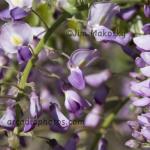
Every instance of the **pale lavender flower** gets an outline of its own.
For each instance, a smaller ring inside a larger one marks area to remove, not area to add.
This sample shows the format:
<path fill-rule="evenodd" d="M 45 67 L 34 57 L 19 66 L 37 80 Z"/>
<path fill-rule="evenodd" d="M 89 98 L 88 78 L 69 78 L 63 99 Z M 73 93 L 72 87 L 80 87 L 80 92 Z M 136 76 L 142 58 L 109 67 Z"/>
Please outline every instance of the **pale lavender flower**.
<path fill-rule="evenodd" d="M 94 3 L 90 8 L 88 20 L 87 27 L 87 32 L 90 33 L 95 25 L 100 25 L 107 26 L 107 27 L 111 25 L 111 21 L 112 19 L 120 10 L 119 6 L 113 3 L 108 2 L 104 3 L 100 2 L 98 3 Z"/>
<path fill-rule="evenodd" d="M 17 53 L 19 48 L 23 46 L 28 46 L 28 45 L 32 40 L 33 38 L 32 29 L 27 23 L 21 22 L 10 22 L 5 24 L 1 27 L 0 38 L 1 43 L 0 44 L 1 48 L 7 53 Z"/>
<path fill-rule="evenodd" d="M 133 38 L 133 40 L 137 47 L 140 48 L 141 51 L 150 51 L 150 41 L 149 43 L 150 39 L 150 35 L 144 35 L 140 36 Z"/>
<path fill-rule="evenodd" d="M 15 128 L 16 124 L 16 117 L 15 108 L 10 106 L 9 105 L 6 109 L 6 110 L 3 115 L 0 119 L 0 125 L 1 127 L 9 130 L 13 130 Z"/>
<path fill-rule="evenodd" d="M 140 55 L 144 62 L 148 65 L 150 65 L 150 52 L 142 52 L 141 55 Z"/>
<path fill-rule="evenodd" d="M 30 98 L 30 113 L 33 118 L 36 118 L 40 116 L 42 109 L 40 102 L 39 97 L 35 92 L 32 92 Z"/>
<path fill-rule="evenodd" d="M 40 101 L 42 108 L 43 111 L 48 112 L 49 112 L 50 105 L 53 104 L 57 104 L 57 105 L 60 109 L 60 105 L 57 99 L 55 99 L 57 98 L 53 96 L 48 89 L 44 88 L 42 88 L 40 96 Z"/>
<path fill-rule="evenodd" d="M 93 28 L 92 34 L 93 34 L 96 40 L 96 41 L 100 42 L 103 41 L 116 43 L 122 46 L 125 46 L 131 41 L 132 37 L 131 33 L 128 33 L 124 35 L 117 35 L 117 33 L 115 33 L 109 29 L 104 26 L 95 25 Z"/>
<path fill-rule="evenodd" d="M 29 117 L 31 118 L 28 118 L 26 119 L 24 124 L 23 131 L 24 132 L 26 133 L 31 131 L 36 127 L 37 123 L 37 121 L 33 118 Z"/>
<path fill-rule="evenodd" d="M 77 50 L 72 53 L 68 62 L 68 67 L 70 71 L 70 75 L 69 75 L 68 79 L 71 85 L 80 90 L 84 89 L 85 87 L 85 82 L 84 75 L 81 69 L 82 67 L 86 67 L 87 66 L 96 59 L 98 58 L 98 54 L 97 50 L 81 49 L 79 49 Z"/>
<path fill-rule="evenodd" d="M 99 124 L 101 120 L 101 116 L 100 115 L 102 112 L 102 107 L 100 105 L 96 104 L 88 114 L 85 119 L 84 124 L 87 128 L 88 127 L 94 128 L 98 127 Z"/>
<path fill-rule="evenodd" d="M 104 83 L 106 81 L 111 77 L 111 73 L 110 70 L 106 69 L 107 70 L 104 70 L 98 73 L 92 74 L 85 76 L 86 83 L 93 87 L 97 87 Z"/>
<path fill-rule="evenodd" d="M 31 10 L 32 4 L 32 0 L 4 0 L 9 4 L 9 8 L 5 8 L 7 9 L 1 11 L 0 14 L 0 19 L 5 20 L 3 21 L 13 18 L 13 20 L 18 20 L 22 19 L 27 16 L 29 11 Z"/>
<path fill-rule="evenodd" d="M 128 140 L 125 144 L 127 147 L 134 148 L 136 149 L 140 147 L 140 145 L 138 141 L 136 140 L 130 139 L 132 140 Z"/>
<path fill-rule="evenodd" d="M 126 21 L 128 21 L 133 18 L 135 14 L 136 14 L 139 8 L 139 6 L 137 5 L 136 5 L 126 8 L 121 9 L 119 13 L 117 15 L 122 19 Z"/>
<path fill-rule="evenodd" d="M 150 77 L 150 66 L 146 66 L 146 67 L 140 69 L 140 70 L 144 76 L 149 77 Z"/>
<path fill-rule="evenodd" d="M 81 114 L 84 109 L 89 107 L 90 105 L 90 103 L 79 95 L 78 93 L 73 90 L 69 89 L 68 90 L 64 90 L 65 98 L 65 106 L 66 108 L 69 112 L 77 117 L 81 115 Z"/>
<path fill-rule="evenodd" d="M 144 5 L 144 13 L 146 17 L 150 18 L 150 5 Z"/>

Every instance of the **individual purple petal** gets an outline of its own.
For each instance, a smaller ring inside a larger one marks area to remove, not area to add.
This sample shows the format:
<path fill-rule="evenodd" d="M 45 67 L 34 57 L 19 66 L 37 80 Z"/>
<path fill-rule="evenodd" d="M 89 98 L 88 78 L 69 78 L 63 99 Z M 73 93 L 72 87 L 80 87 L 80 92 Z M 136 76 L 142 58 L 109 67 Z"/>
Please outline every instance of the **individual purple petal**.
<path fill-rule="evenodd" d="M 150 39 L 150 35 L 143 35 L 141 36 L 140 36 L 133 38 L 133 40 L 137 47 L 144 51 L 150 51 L 150 41 L 149 43 Z"/>
<path fill-rule="evenodd" d="M 76 134 L 74 134 L 66 143 L 64 147 L 65 149 L 66 150 L 77 150 L 77 144 L 79 140 L 79 136 Z"/>
<path fill-rule="evenodd" d="M 125 143 L 126 146 L 132 148 L 136 149 L 140 147 L 140 145 L 138 141 L 136 140 L 131 140 L 133 139 L 129 140 Z"/>
<path fill-rule="evenodd" d="M 90 7 L 90 8 L 88 20 L 87 27 L 87 31 L 90 33 L 92 30 L 93 26 L 100 24 L 101 25 L 108 26 L 106 27 L 110 26 L 112 18 L 117 14 L 120 10 L 119 6 L 113 3 L 108 2 L 104 3 L 101 2 L 97 3 L 99 2 L 95 3 Z"/>
<path fill-rule="evenodd" d="M 143 115 L 138 116 L 137 118 L 140 125 L 149 125 L 150 123 L 150 119 L 142 114 Z"/>
<path fill-rule="evenodd" d="M 97 89 L 94 95 L 94 100 L 95 100 L 97 104 L 101 105 L 104 104 L 108 95 L 109 91 L 108 87 L 106 85 L 102 85 L 98 88 Z"/>
<path fill-rule="evenodd" d="M 29 119 L 25 120 L 24 129 L 23 127 L 23 132 L 26 132 L 24 133 L 32 131 L 36 126 L 37 125 L 37 121 L 32 118 L 27 118 Z"/>
<path fill-rule="evenodd" d="M 140 8 L 139 7 L 138 5 L 136 5 L 126 8 L 121 9 L 119 13 L 117 15 L 122 19 L 126 21 L 128 21 L 133 18 L 133 16 L 138 12 L 136 11 Z"/>
<path fill-rule="evenodd" d="M 150 77 L 150 66 L 146 66 L 146 67 L 140 69 L 140 70 L 144 76 L 145 75 L 146 77 Z"/>
<path fill-rule="evenodd" d="M 16 118 L 15 109 L 14 108 L 9 106 L 8 108 L 7 106 L 7 108 L 3 115 L 0 119 L 0 125 L 1 127 L 9 130 L 13 130 L 15 128 L 16 124 Z"/>
<path fill-rule="evenodd" d="M 142 98 L 134 100 L 133 105 L 134 105 L 138 107 L 142 107 L 146 106 L 150 104 L 150 98 L 143 97 L 145 98 Z"/>
<path fill-rule="evenodd" d="M 28 24 L 21 22 L 9 22 L 11 23 L 7 23 L 2 26 L 0 34 L 0 41 L 1 41 L 0 45 L 3 50 L 7 53 L 17 53 L 18 51 L 18 47 L 25 45 L 27 45 L 33 40 L 32 29 Z"/>
<path fill-rule="evenodd" d="M 145 24 L 142 29 L 144 32 L 144 34 L 150 34 L 150 23 L 146 24 Z"/>
<path fill-rule="evenodd" d="M 77 67 L 75 68 L 71 68 L 70 70 L 71 72 L 69 76 L 68 75 L 68 79 L 71 85 L 79 90 L 81 90 L 85 88 L 85 82 L 82 71 Z"/>
<path fill-rule="evenodd" d="M 144 13 L 146 17 L 150 18 L 150 5 L 144 5 Z"/>
<path fill-rule="evenodd" d="M 5 0 L 9 5 L 10 10 L 17 7 L 23 8 L 28 11 L 32 6 L 32 1 L 34 0 Z"/>
<path fill-rule="evenodd" d="M 39 99 L 39 98 L 35 92 L 32 92 L 30 98 L 30 113 L 33 118 L 36 118 L 40 116 L 38 115 L 40 115 L 42 110 L 41 105 Z"/>
<path fill-rule="evenodd" d="M 86 83 L 93 87 L 97 87 L 104 83 L 106 81 L 111 77 L 111 73 L 110 70 L 106 70 L 108 69 L 104 70 L 98 73 L 92 74 L 85 76 Z"/>
<path fill-rule="evenodd" d="M 141 57 L 145 62 L 146 63 L 149 65 L 150 65 L 150 52 L 142 52 L 141 55 Z"/>
<path fill-rule="evenodd" d="M 57 99 L 55 99 L 57 98 L 53 96 L 48 90 L 49 89 L 43 88 L 42 89 L 40 95 L 40 101 L 42 108 L 42 110 L 48 112 L 51 104 L 57 104 L 57 105 L 60 109 L 60 105 Z"/>
<path fill-rule="evenodd" d="M 131 128 L 131 129 L 136 130 L 138 130 L 140 127 L 139 123 L 137 122 L 139 121 L 129 121 L 127 122 L 128 124 Z"/>
<path fill-rule="evenodd" d="M 4 21 L 6 21 L 10 19 L 11 18 L 9 8 L 5 9 L 0 11 L 0 19 Z"/>
<path fill-rule="evenodd" d="M 83 49 L 79 49 L 77 50 L 72 53 L 68 62 L 68 66 L 69 68 L 78 67 L 86 66 L 88 65 L 96 59 L 98 58 L 98 52 L 95 48 L 95 50 Z"/>
<path fill-rule="evenodd" d="M 92 33 L 94 36 L 96 40 L 96 41 L 101 42 L 101 41 L 112 42 L 116 43 L 122 46 L 126 46 L 131 40 L 132 38 L 131 33 L 125 34 L 124 36 L 120 36 L 115 33 L 109 29 L 103 26 L 96 25 L 93 29 L 93 33 Z"/>
<path fill-rule="evenodd" d="M 65 106 L 66 108 L 69 112 L 75 114 L 73 115 L 80 114 L 83 110 L 84 109 L 90 106 L 91 105 L 87 102 L 89 101 L 84 100 L 83 98 L 78 95 L 78 93 L 72 90 L 66 90 L 65 92 L 64 90 L 65 98 Z"/>
<path fill-rule="evenodd" d="M 150 139 L 150 127 L 144 127 L 141 129 L 141 133 L 146 139 L 147 140 L 149 141 Z"/>
<path fill-rule="evenodd" d="M 102 138 L 99 140 L 98 146 L 98 150 L 107 150 L 108 143 L 106 139 Z"/>
<path fill-rule="evenodd" d="M 24 62 L 26 62 L 31 58 L 32 54 L 29 48 L 30 47 L 25 46 L 21 46 L 21 48 L 20 46 L 18 50 L 19 56 L 19 61 Z"/>
<path fill-rule="evenodd" d="M 50 114 L 50 115 L 54 121 L 54 124 L 50 127 L 52 131 L 59 132 L 66 132 L 68 129 L 70 125 L 70 120 L 69 122 L 68 117 L 67 119 L 55 104 L 52 104 L 50 107 L 50 112 L 49 110 Z"/>
<path fill-rule="evenodd" d="M 137 67 L 141 68 L 146 66 L 146 64 L 144 60 L 140 57 L 137 57 L 135 60 L 135 62 L 137 66 Z"/>
<path fill-rule="evenodd" d="M 132 82 L 131 85 L 131 90 L 136 94 L 139 96 L 144 96 L 149 97 L 150 95 L 150 79 L 148 79 L 139 83 Z"/>
<path fill-rule="evenodd" d="M 101 118 L 100 114 L 102 113 L 102 109 L 100 105 L 95 105 L 93 109 L 89 112 L 85 119 L 84 124 L 86 127 L 96 128 L 99 124 L 101 120 Z"/>
<path fill-rule="evenodd" d="M 11 10 L 10 9 L 10 14 L 12 18 L 16 21 L 20 20 L 26 17 L 28 14 L 23 8 L 17 7 L 15 8 Z"/>

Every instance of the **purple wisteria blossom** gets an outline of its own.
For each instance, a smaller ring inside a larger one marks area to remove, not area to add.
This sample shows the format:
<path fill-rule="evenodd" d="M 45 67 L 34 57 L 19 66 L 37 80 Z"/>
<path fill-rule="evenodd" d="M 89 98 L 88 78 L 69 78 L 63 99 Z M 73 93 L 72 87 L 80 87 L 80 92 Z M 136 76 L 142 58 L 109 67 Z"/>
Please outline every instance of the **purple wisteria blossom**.
<path fill-rule="evenodd" d="M 80 116 L 82 112 L 84 109 L 89 107 L 90 105 L 90 103 L 79 95 L 76 91 L 69 89 L 65 90 L 64 89 L 65 99 L 65 106 L 68 111 L 74 116 L 76 117 Z"/>
<path fill-rule="evenodd" d="M 150 40 L 150 35 L 148 34 L 146 35 L 144 35 L 136 37 L 133 40 L 136 45 L 140 51 L 141 52 L 140 57 L 139 56 L 137 60 L 136 58 L 136 63 L 139 68 L 140 66 L 140 71 L 143 76 L 145 76 L 145 79 L 139 79 L 139 81 L 133 81 L 131 84 L 131 90 L 135 93 L 135 97 L 132 97 L 133 105 L 137 107 L 137 108 L 146 109 L 148 109 L 143 112 L 141 111 L 137 117 L 137 121 L 131 122 L 129 122 L 129 124 L 133 131 L 132 136 L 132 137 L 136 139 L 136 142 L 135 140 L 131 140 L 126 143 L 126 145 L 133 148 L 137 148 L 138 147 L 143 143 L 149 142 L 150 138 L 150 132 L 149 127 L 150 123 L 149 121 L 150 115 L 148 110 L 150 105 L 150 64 L 149 59 L 150 61 L 150 45 L 148 41 Z"/>
<path fill-rule="evenodd" d="M 111 21 L 114 16 L 120 11 L 120 7 L 116 4 L 112 3 L 107 2 L 109 3 L 94 3 L 91 7 L 89 13 L 88 21 L 87 26 L 87 32 L 89 33 L 94 29 L 92 28 L 96 25 L 100 25 L 108 27 L 111 25 Z"/>
<path fill-rule="evenodd" d="M 17 53 L 19 49 L 23 46 L 28 46 L 28 45 L 32 40 L 33 38 L 32 29 L 27 23 L 21 22 L 10 22 L 5 24 L 1 27 L 0 38 L 0 42 L 1 40 L 0 47 L 7 53 Z"/>
<path fill-rule="evenodd" d="M 144 5 L 144 13 L 147 18 L 150 18 L 150 5 L 148 4 L 146 5 Z"/>
<path fill-rule="evenodd" d="M 91 63 L 96 59 L 98 58 L 98 52 L 95 48 L 95 50 L 83 49 L 79 49 L 75 51 L 74 51 L 70 57 L 69 61 L 68 62 L 68 67 L 70 71 L 70 74 L 68 78 L 69 81 L 72 86 L 80 90 L 84 89 L 85 87 L 85 83 L 84 74 L 81 69 L 87 66 Z"/>
<path fill-rule="evenodd" d="M 120 9 L 120 11 L 117 15 L 122 19 L 126 21 L 128 21 L 133 18 L 135 14 L 136 14 L 140 7 L 137 5 L 132 6 L 127 8 Z"/>
<path fill-rule="evenodd" d="M 3 115 L 0 119 L 0 126 L 4 128 L 9 130 L 13 130 L 15 128 L 16 124 L 16 114 L 14 106 L 8 106 L 6 109 L 6 110 Z"/>
<path fill-rule="evenodd" d="M 11 19 L 11 18 L 16 21 L 17 20 L 23 19 L 23 18 L 27 16 L 29 11 L 31 10 L 32 4 L 32 0 L 7 0 L 5 1 L 9 4 L 9 8 L 5 8 L 7 9 L 1 11 L 0 14 L 0 19 L 4 20 L 5 21 Z"/>

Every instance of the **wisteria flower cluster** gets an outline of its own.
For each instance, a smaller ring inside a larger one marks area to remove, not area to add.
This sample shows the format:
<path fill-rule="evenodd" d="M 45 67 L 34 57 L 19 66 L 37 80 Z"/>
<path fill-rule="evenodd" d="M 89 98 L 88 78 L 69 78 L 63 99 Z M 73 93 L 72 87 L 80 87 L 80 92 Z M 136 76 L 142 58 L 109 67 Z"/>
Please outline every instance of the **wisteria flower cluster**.
<path fill-rule="evenodd" d="M 149 0 L 136 0 L 129 3 L 126 1 L 113 1 L 100 2 L 69 0 L 56 0 L 52 1 L 40 0 L 3 0 L 0 4 L 0 104 L 0 142 L 0 149 L 9 150 L 34 149 L 71 150 L 83 149 L 84 150 L 107 150 L 115 149 L 118 143 L 118 150 L 122 149 L 115 136 L 124 133 L 120 139 L 131 135 L 130 133 L 131 129 L 133 139 L 123 143 L 124 150 L 130 148 L 139 148 L 150 147 L 150 115 L 149 111 L 150 97 L 150 22 L 150 4 Z M 66 31 L 78 31 L 86 34 L 74 34 Z"/>

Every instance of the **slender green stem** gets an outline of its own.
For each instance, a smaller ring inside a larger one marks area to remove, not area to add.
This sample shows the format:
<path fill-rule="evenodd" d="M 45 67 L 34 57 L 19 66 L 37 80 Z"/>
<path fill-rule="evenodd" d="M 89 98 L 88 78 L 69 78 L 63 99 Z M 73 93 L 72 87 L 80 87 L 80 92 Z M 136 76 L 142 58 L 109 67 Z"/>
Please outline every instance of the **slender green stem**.
<path fill-rule="evenodd" d="M 130 98 L 128 96 L 127 98 L 119 103 L 115 108 L 104 120 L 102 124 L 100 129 L 96 135 L 92 144 L 90 148 L 88 149 L 90 150 L 94 150 L 96 147 L 99 140 L 106 132 L 108 128 L 109 128 L 116 118 L 117 115 L 121 108 L 128 102 Z"/>
<path fill-rule="evenodd" d="M 39 19 L 43 22 L 44 26 L 48 29 L 49 28 L 46 22 L 45 21 L 36 11 L 32 9 L 32 12 L 39 17 Z"/>
<path fill-rule="evenodd" d="M 32 57 L 28 62 L 25 68 L 20 81 L 19 86 L 22 89 L 24 89 L 26 84 L 26 82 L 31 70 L 33 67 L 36 61 L 36 58 L 46 43 L 51 35 L 52 35 L 59 25 L 63 22 L 69 17 L 70 17 L 70 14 L 66 13 L 65 13 L 51 26 L 53 27 L 49 28 L 45 35 L 40 41 L 37 46 L 34 50 L 34 56 L 32 56 Z"/>

